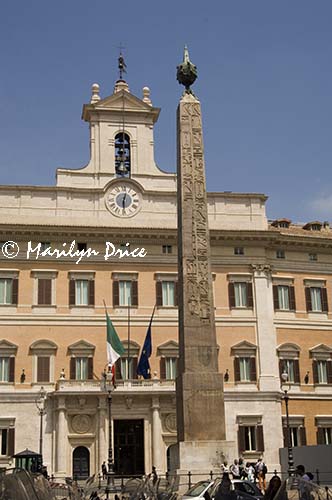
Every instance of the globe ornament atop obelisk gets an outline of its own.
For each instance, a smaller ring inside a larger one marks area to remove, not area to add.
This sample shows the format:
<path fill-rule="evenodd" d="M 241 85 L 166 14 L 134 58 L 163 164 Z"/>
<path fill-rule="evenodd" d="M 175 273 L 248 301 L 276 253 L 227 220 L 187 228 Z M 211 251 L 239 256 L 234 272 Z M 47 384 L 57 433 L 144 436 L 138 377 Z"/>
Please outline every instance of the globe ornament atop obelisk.
<path fill-rule="evenodd" d="M 187 47 L 185 47 L 183 63 L 177 67 L 177 80 L 186 87 L 177 108 L 177 131 L 178 153 L 177 164 L 178 188 L 178 252 L 179 308 L 179 374 L 176 381 L 178 445 L 178 460 L 177 467 L 178 471 L 206 472 L 214 468 L 216 461 L 216 455 L 221 453 L 232 458 L 234 443 L 225 442 L 225 429 L 223 379 L 222 375 L 218 370 L 218 352 L 215 326 L 210 255 L 210 238 L 209 233 L 202 128 L 201 109 L 199 100 L 194 96 L 190 88 L 197 76 L 197 69 L 190 61 Z"/>

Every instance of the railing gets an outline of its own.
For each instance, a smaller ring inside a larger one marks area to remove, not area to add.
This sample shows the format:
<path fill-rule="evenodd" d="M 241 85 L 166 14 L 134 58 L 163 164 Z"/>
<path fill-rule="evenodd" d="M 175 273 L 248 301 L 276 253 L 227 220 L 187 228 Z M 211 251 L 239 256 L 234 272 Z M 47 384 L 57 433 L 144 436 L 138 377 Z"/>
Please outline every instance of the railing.
<path fill-rule="evenodd" d="M 145 379 L 126 379 L 128 380 L 117 379 L 115 382 L 115 392 L 134 390 L 143 391 L 149 388 L 149 390 L 175 391 L 175 380 Z M 65 379 L 61 380 L 57 380 L 56 387 L 57 392 L 63 392 L 80 391 L 89 392 L 102 391 L 104 380 L 70 380 Z"/>

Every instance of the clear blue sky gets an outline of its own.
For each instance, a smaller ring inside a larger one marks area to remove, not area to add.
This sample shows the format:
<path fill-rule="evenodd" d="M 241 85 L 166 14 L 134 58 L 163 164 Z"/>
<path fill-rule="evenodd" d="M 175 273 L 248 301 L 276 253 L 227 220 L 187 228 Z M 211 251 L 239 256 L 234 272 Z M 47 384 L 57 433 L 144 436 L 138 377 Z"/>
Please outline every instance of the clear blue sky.
<path fill-rule="evenodd" d="M 112 93 L 116 71 L 119 42 L 127 47 L 124 52 L 128 68 L 127 79 L 132 92 L 139 96 L 144 85 L 149 85 L 154 105 L 163 108 L 155 132 L 156 159 L 159 166 L 166 171 L 175 171 L 175 112 L 181 89 L 175 78 L 175 68 L 182 58 L 183 44 L 188 44 L 192 61 L 198 66 L 199 77 L 193 89 L 202 102 L 208 190 L 212 191 L 263 192 L 269 196 L 267 211 L 270 218 L 286 216 L 296 221 L 332 220 L 332 2 L 328 0 L 213 0 L 169 1 L 56 0 L 12 0 L 1 5 L 0 31 L 1 55 L 0 104 L 1 122 L 0 145 L 0 184 L 54 184 L 56 167 L 78 168 L 87 163 L 89 156 L 87 124 L 80 120 L 82 104 L 89 101 L 91 83 L 100 83 L 102 97 Z"/>

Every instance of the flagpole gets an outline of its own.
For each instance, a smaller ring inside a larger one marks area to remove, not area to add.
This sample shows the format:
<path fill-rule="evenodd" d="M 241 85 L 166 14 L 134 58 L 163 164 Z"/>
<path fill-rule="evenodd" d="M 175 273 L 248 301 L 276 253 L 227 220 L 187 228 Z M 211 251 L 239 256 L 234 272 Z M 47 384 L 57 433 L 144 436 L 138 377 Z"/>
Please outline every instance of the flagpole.
<path fill-rule="evenodd" d="M 128 381 L 129 379 L 129 370 L 130 352 L 130 309 L 131 303 L 130 305 L 131 299 L 131 294 L 128 298 L 128 341 L 127 360 L 127 365 Z"/>

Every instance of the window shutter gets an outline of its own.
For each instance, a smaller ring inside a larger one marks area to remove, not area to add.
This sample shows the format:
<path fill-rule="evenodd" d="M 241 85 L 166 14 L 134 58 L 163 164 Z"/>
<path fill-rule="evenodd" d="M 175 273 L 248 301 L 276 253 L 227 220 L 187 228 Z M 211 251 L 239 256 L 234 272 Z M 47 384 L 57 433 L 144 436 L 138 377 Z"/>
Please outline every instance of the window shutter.
<path fill-rule="evenodd" d="M 165 380 L 166 378 L 166 362 L 164 357 L 161 357 L 160 360 L 160 378 L 161 380 Z"/>
<path fill-rule="evenodd" d="M 283 435 L 284 447 L 287 447 L 288 445 L 288 432 L 287 432 L 288 430 L 286 426 L 283 426 Z"/>
<path fill-rule="evenodd" d="M 88 379 L 91 380 L 93 379 L 93 357 L 88 357 Z"/>
<path fill-rule="evenodd" d="M 179 358 L 176 358 L 175 369 L 175 378 L 177 378 L 179 374 Z"/>
<path fill-rule="evenodd" d="M 246 446 L 245 445 L 245 427 L 243 426 L 239 426 L 238 433 L 238 442 L 239 454 L 240 454 L 244 451 L 245 451 Z"/>
<path fill-rule="evenodd" d="M 116 361 L 115 368 L 115 375 L 116 379 L 122 379 L 121 364 L 121 358 L 120 358 Z"/>
<path fill-rule="evenodd" d="M 12 281 L 12 303 L 13 305 L 17 305 L 18 303 L 18 278 L 14 278 Z"/>
<path fill-rule="evenodd" d="M 328 306 L 327 289 L 325 288 L 321 288 L 322 306 L 322 311 L 324 312 L 328 312 Z"/>
<path fill-rule="evenodd" d="M 75 380 L 76 378 L 76 360 L 73 356 L 71 359 L 70 357 L 70 378 L 71 380 Z"/>
<path fill-rule="evenodd" d="M 113 281 L 113 307 L 118 307 L 119 305 L 119 281 L 115 281 L 117 280 Z"/>
<path fill-rule="evenodd" d="M 306 438 L 306 430 L 304 426 L 301 426 L 299 430 L 300 432 L 300 446 L 306 446 L 307 443 Z"/>
<path fill-rule="evenodd" d="M 328 360 L 327 363 L 327 380 L 328 384 L 332 384 L 332 361 L 330 360 Z"/>
<path fill-rule="evenodd" d="M 281 376 L 283 372 L 284 366 L 284 361 L 283 359 L 279 359 L 279 372 L 280 378 L 281 380 Z"/>
<path fill-rule="evenodd" d="M 178 283 L 176 280 L 174 283 L 174 305 L 177 306 L 178 306 Z"/>
<path fill-rule="evenodd" d="M 131 293 L 132 291 L 131 305 L 134 307 L 138 307 L 138 282 L 135 280 L 131 282 Z"/>
<path fill-rule="evenodd" d="M 133 357 L 132 360 L 133 372 L 132 377 L 133 375 L 133 379 L 137 379 L 138 378 L 137 371 L 137 366 L 138 362 L 137 357 Z"/>
<path fill-rule="evenodd" d="M 289 300 L 290 310 L 295 311 L 296 311 L 296 306 L 295 291 L 295 287 L 293 286 L 289 286 Z"/>
<path fill-rule="evenodd" d="M 240 362 L 239 357 L 235 357 L 234 360 L 234 376 L 235 382 L 239 382 L 240 380 Z"/>
<path fill-rule="evenodd" d="M 307 312 L 312 311 L 311 293 L 310 289 L 311 288 L 307 287 L 305 289 L 306 306 Z"/>
<path fill-rule="evenodd" d="M 323 444 L 325 444 L 324 435 L 324 431 L 322 427 L 318 427 L 317 430 L 317 443 L 318 445 Z"/>
<path fill-rule="evenodd" d="M 75 297 L 75 280 L 71 279 L 70 281 L 69 279 L 69 304 L 70 306 L 74 306 L 76 302 Z"/>
<path fill-rule="evenodd" d="M 229 301 L 229 306 L 230 308 L 234 308 L 235 306 L 235 294 L 234 283 L 230 282 L 228 285 Z"/>
<path fill-rule="evenodd" d="M 38 356 L 37 361 L 37 382 L 49 382 L 50 380 L 50 357 Z"/>
<path fill-rule="evenodd" d="M 15 454 L 15 428 L 9 428 L 8 433 L 8 446 L 7 450 L 8 456 L 12 456 L 11 457 Z"/>
<path fill-rule="evenodd" d="M 251 357 L 250 360 L 250 377 L 251 381 L 256 382 L 257 378 L 256 369 L 256 359 L 255 357 Z"/>
<path fill-rule="evenodd" d="M 274 305 L 274 309 L 277 310 L 279 309 L 279 300 L 278 291 L 278 287 L 277 285 L 273 285 L 273 295 Z"/>
<path fill-rule="evenodd" d="M 299 361 L 300 360 L 296 359 L 293 361 L 294 365 L 294 383 L 300 384 L 300 372 Z"/>
<path fill-rule="evenodd" d="M 250 282 L 251 283 L 247 283 L 247 307 L 249 308 L 253 308 L 253 292 L 252 283 Z"/>
<path fill-rule="evenodd" d="M 95 284 L 94 280 L 90 280 L 88 281 L 89 291 L 89 306 L 94 306 L 95 304 Z"/>
<path fill-rule="evenodd" d="M 156 281 L 156 305 L 158 306 L 162 306 L 162 282 L 160 281 Z"/>
<path fill-rule="evenodd" d="M 313 380 L 314 384 L 318 384 L 319 380 L 318 379 L 318 374 L 317 361 L 315 360 L 314 359 L 312 364 L 313 370 Z"/>
<path fill-rule="evenodd" d="M 263 426 L 261 425 L 257 425 L 256 429 L 257 447 L 257 451 L 264 451 L 264 443 L 263 430 Z"/>
<path fill-rule="evenodd" d="M 47 279 L 41 278 L 42 279 L 38 279 L 38 305 L 50 305 L 51 303 L 51 293 L 52 281 L 51 279 Z"/>
<path fill-rule="evenodd" d="M 15 380 L 15 356 L 14 358 L 13 356 L 9 358 L 9 382 L 14 382 Z"/>

